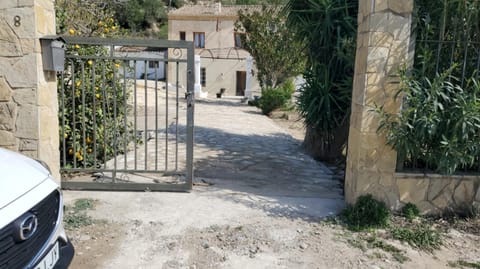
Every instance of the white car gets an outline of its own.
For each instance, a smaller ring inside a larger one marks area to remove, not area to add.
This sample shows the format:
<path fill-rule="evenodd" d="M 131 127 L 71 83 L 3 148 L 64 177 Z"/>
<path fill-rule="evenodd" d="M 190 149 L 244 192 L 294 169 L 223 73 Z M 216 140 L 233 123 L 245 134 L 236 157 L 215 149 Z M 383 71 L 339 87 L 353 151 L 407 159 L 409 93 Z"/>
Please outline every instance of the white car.
<path fill-rule="evenodd" d="M 74 254 L 74 249 L 67 237 L 62 224 L 63 214 L 63 203 L 61 191 L 51 175 L 47 166 L 43 163 L 14 152 L 0 148 L 0 269 L 53 269 L 68 268 Z"/>

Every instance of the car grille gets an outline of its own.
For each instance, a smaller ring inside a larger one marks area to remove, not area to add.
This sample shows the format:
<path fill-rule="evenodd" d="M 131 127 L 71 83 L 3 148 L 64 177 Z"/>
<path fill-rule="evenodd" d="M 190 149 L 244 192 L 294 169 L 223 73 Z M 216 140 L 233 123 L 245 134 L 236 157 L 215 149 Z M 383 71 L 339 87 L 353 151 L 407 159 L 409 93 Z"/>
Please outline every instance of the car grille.
<path fill-rule="evenodd" d="M 0 231 L 0 268 L 11 269 L 24 269 L 29 263 L 39 252 L 54 230 L 58 219 L 59 209 L 60 195 L 58 191 L 55 191 L 28 211 L 29 212 L 37 216 L 38 222 L 37 230 L 31 238 L 21 242 L 16 242 L 14 234 L 16 233 L 14 226 L 14 221 L 2 229 Z"/>

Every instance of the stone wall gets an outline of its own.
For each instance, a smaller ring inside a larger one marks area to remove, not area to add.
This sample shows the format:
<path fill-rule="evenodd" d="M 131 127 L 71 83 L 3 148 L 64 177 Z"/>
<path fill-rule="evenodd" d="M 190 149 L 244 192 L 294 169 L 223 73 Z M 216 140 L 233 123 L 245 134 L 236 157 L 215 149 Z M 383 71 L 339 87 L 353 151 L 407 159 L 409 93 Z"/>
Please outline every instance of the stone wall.
<path fill-rule="evenodd" d="M 451 211 L 465 212 L 474 208 L 480 211 L 480 176 L 444 176 L 436 174 L 420 174 L 396 173 L 394 181 L 400 195 L 400 202 L 404 204 L 409 202 L 416 204 L 423 214 L 439 214 Z"/>
<path fill-rule="evenodd" d="M 48 163 L 56 177 L 59 178 L 58 124 L 57 112 L 58 110 L 55 74 L 43 71 L 39 37 L 55 34 L 55 17 L 53 0 L 20 0 L 18 1 L 0 1 L 0 122 L 0 147 L 8 148 L 32 157 L 41 159 Z"/>

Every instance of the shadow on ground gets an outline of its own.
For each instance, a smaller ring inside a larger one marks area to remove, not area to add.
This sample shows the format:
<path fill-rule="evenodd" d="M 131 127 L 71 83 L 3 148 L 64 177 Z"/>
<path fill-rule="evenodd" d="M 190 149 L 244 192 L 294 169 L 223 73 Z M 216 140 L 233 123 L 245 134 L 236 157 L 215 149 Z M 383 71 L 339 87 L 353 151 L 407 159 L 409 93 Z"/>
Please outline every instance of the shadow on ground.
<path fill-rule="evenodd" d="M 194 173 L 194 190 L 207 195 L 212 195 L 236 203 L 240 203 L 250 208 L 259 209 L 272 216 L 313 221 L 338 212 L 344 204 L 340 182 L 332 178 L 332 172 L 324 165 L 314 160 L 301 150 L 301 142 L 284 133 L 279 132 L 266 135 L 230 133 L 220 129 L 195 126 Z"/>

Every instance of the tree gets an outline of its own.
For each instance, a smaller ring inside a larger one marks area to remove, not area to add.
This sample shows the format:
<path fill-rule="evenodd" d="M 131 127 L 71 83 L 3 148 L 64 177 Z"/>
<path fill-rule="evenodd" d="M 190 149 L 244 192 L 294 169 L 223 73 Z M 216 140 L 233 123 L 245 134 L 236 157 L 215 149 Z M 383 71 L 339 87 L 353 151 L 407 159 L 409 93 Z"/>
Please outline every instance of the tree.
<path fill-rule="evenodd" d="M 131 126 L 123 123 L 130 91 L 124 91 L 122 82 L 116 76 L 124 62 L 117 60 L 105 60 L 100 58 L 110 54 L 110 50 L 102 46 L 67 44 L 66 54 L 79 56 L 78 60 L 66 60 L 66 71 L 57 76 L 57 87 L 62 109 L 59 112 L 59 119 L 62 124 L 60 132 L 60 144 L 64 151 L 66 162 L 62 162 L 63 167 L 88 166 L 105 162 L 116 154 L 123 153 L 121 149 L 133 140 Z M 120 28 L 113 16 L 114 12 L 105 5 L 99 1 L 91 0 L 56 0 L 56 7 L 57 33 L 81 36 L 114 37 L 119 35 Z"/>
<path fill-rule="evenodd" d="M 109 7 L 104 1 L 96 0 L 55 0 L 55 6 L 56 16 L 57 34 L 66 34 L 71 29 L 75 29 L 76 33 L 85 36 L 101 36 L 106 34 L 108 37 L 113 32 L 118 34 L 118 26 L 113 18 L 114 18 L 114 10 Z M 105 27 L 110 25 L 110 28 Z"/>
<path fill-rule="evenodd" d="M 290 30 L 286 24 L 286 17 L 279 6 L 263 6 L 261 11 L 257 10 L 251 11 L 246 10 L 238 12 L 239 17 L 235 24 L 235 31 L 245 33 L 241 38 L 243 48 L 249 52 L 255 60 L 258 71 L 258 79 L 262 89 L 266 87 L 275 87 L 281 84 L 288 79 L 299 74 L 303 71 L 305 59 L 302 48 L 302 41 L 295 36 L 295 32 Z"/>
<path fill-rule="evenodd" d="M 165 10 L 165 3 L 161 0 L 130 0 L 114 4 L 110 6 L 115 10 L 115 14 L 121 26 L 127 29 L 134 33 L 146 33 L 145 29 L 156 29 L 167 22 L 167 14 Z"/>
<path fill-rule="evenodd" d="M 304 142 L 304 146 L 308 153 L 318 159 L 325 160 L 334 160 L 342 156 L 342 152 L 347 143 L 351 102 L 351 98 L 354 70 L 356 37 L 357 29 L 356 24 L 358 9 L 358 0 L 291 0 L 287 6 L 288 16 L 288 25 L 293 28 L 306 44 L 308 58 L 304 77 L 306 81 L 304 85 L 298 100 L 298 109 L 304 118 L 307 127 Z"/>

